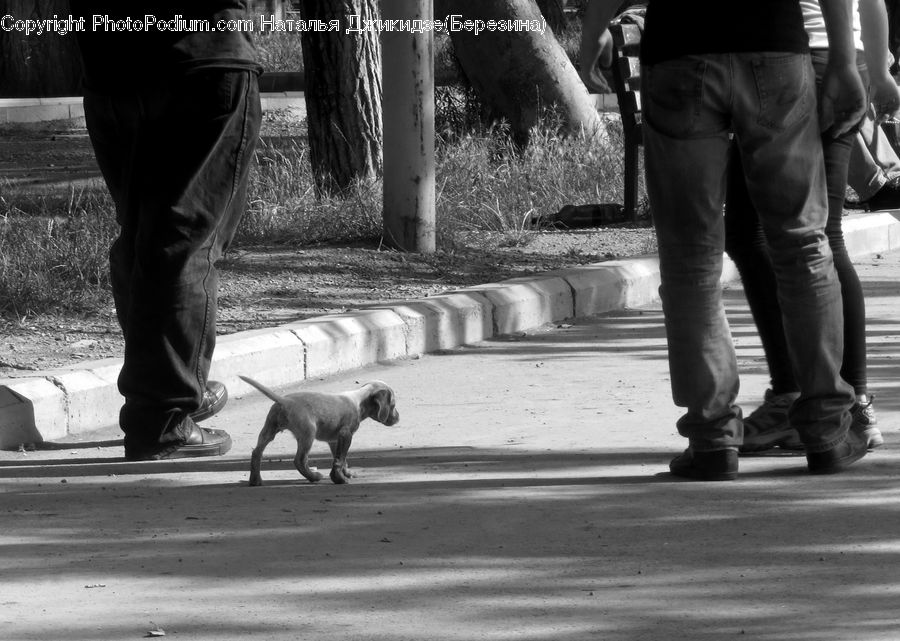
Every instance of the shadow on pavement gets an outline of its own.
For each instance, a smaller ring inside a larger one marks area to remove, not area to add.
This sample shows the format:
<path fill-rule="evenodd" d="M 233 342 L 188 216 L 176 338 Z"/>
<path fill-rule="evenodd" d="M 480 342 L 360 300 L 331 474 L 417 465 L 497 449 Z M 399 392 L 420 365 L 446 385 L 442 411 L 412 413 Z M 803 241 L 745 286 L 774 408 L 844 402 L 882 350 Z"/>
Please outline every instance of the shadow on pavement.
<path fill-rule="evenodd" d="M 727 484 L 665 482 L 657 475 L 662 453 L 514 454 L 462 449 L 427 456 L 432 472 L 393 482 L 389 467 L 415 461 L 427 452 L 411 452 L 409 457 L 359 455 L 375 481 L 346 486 L 295 481 L 253 489 L 228 481 L 186 486 L 185 471 L 178 478 L 109 476 L 50 483 L 21 479 L 4 499 L 4 528 L 0 551 L 6 587 L 3 621 L 29 607 L 28 599 L 14 587 L 53 582 L 61 600 L 53 607 L 72 618 L 12 625 L 13 639 L 124 639 L 147 620 L 189 639 L 295 638 L 414 639 L 685 639 L 718 640 L 745 632 L 762 641 L 870 639 L 896 622 L 896 526 L 900 512 L 900 491 L 881 463 L 831 480 L 793 474 L 792 468 Z M 651 463 L 647 475 L 604 476 L 596 470 Z M 94 618 L 90 624 L 78 620 L 86 611 Z"/>

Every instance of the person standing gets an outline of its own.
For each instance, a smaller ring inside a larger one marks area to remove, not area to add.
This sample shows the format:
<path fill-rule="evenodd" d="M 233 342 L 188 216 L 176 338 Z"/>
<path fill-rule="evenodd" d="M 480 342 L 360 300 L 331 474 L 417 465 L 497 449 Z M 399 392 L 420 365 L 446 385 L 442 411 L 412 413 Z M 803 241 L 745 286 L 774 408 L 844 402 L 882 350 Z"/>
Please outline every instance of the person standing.
<path fill-rule="evenodd" d="M 216 262 L 229 245 L 246 204 L 247 183 L 261 121 L 258 81 L 259 68 L 247 25 L 247 0 L 204 0 L 184 3 L 173 0 L 70 0 L 72 15 L 85 18 L 86 30 L 77 34 L 84 70 L 84 109 L 88 131 L 103 177 L 115 203 L 119 234 L 110 251 L 111 280 L 117 315 L 125 341 L 123 366 L 117 383 L 124 400 L 119 417 L 128 461 L 221 455 L 231 448 L 231 438 L 225 431 L 201 428 L 196 423 L 220 411 L 228 396 L 223 384 L 207 380 L 216 338 L 217 284 Z"/>
<path fill-rule="evenodd" d="M 802 447 L 788 417 L 790 405 L 799 393 L 783 329 L 783 314 L 760 215 L 747 190 L 740 155 L 732 159 L 728 180 L 726 207 L 726 250 L 739 270 L 750 308 L 761 338 L 771 377 L 771 388 L 766 391 L 764 403 L 745 418 L 743 451 L 760 451 L 776 446 L 791 449 Z M 828 215 L 825 228 L 840 285 L 844 327 L 844 349 L 840 376 L 854 388 L 855 401 L 851 410 L 853 430 L 866 440 L 870 450 L 883 444 L 868 386 L 867 371 L 865 303 L 861 284 L 847 250 L 842 230 L 843 207 L 853 146 L 860 134 L 852 130 L 837 136 L 825 132 L 822 136 L 828 198 Z M 900 106 L 900 95 L 896 84 L 888 74 L 886 17 L 882 0 L 853 0 L 854 11 L 862 20 L 854 19 L 854 38 L 860 75 L 869 84 L 877 119 L 893 115 Z M 820 80 L 829 60 L 828 42 L 819 0 L 801 0 L 816 76 Z"/>
<path fill-rule="evenodd" d="M 844 343 L 840 291 L 824 230 L 827 206 L 820 128 L 840 135 L 855 125 L 865 112 L 865 91 L 855 66 L 850 0 L 822 0 L 831 50 L 817 108 L 815 81 L 799 2 L 779 0 L 745 2 L 697 1 L 687 11 L 683 3 L 649 0 L 641 48 L 643 119 L 646 183 L 659 249 L 662 301 L 666 328 L 673 400 L 687 411 L 677 422 L 678 432 L 688 439 L 688 448 L 668 465 L 673 475 L 700 480 L 734 480 L 738 474 L 738 449 L 743 439 L 742 413 L 735 402 L 739 386 L 735 352 L 722 301 L 720 281 L 724 246 L 723 209 L 731 133 L 743 160 L 748 189 L 763 218 L 785 318 L 785 331 L 801 394 L 789 412 L 806 448 L 807 467 L 811 473 L 837 473 L 866 454 L 866 444 L 849 431 L 852 390 L 839 374 Z M 607 25 L 619 3 L 614 0 L 593 0 L 585 15 Z"/>

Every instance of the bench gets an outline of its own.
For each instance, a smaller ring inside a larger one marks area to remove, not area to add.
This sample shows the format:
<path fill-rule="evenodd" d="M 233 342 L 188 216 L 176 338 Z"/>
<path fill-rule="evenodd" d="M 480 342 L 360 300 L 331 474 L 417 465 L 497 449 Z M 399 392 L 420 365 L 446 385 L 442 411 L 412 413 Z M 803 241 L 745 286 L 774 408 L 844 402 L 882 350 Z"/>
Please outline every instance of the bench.
<path fill-rule="evenodd" d="M 626 218 L 636 222 L 639 187 L 639 166 L 640 148 L 643 143 L 640 90 L 640 64 L 638 59 L 641 35 L 639 27 L 634 24 L 614 24 L 608 27 L 613 40 L 612 71 L 613 83 L 617 98 L 624 136 L 624 205 Z"/>

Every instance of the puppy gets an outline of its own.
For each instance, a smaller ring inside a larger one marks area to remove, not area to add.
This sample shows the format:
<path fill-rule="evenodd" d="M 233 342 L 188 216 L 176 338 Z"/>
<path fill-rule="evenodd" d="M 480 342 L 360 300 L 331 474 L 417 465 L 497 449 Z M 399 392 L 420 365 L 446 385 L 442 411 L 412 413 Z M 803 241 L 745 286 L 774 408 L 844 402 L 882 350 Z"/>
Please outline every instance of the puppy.
<path fill-rule="evenodd" d="M 337 394 L 320 393 L 305 391 L 281 396 L 251 378 L 239 377 L 274 401 L 258 439 L 257 445 L 252 452 L 249 485 L 258 486 L 262 484 L 260 468 L 263 451 L 279 432 L 286 429 L 291 431 L 297 441 L 297 451 L 294 461 L 296 469 L 311 482 L 317 482 L 323 478 L 321 474 L 308 468 L 308 455 L 314 440 L 327 441 L 334 456 L 330 478 L 336 484 L 347 483 L 351 475 L 347 463 L 347 456 L 353 436 L 363 419 L 372 418 L 388 426 L 398 423 L 399 415 L 395 407 L 394 392 L 390 387 L 379 381 L 371 382 L 354 391 Z"/>

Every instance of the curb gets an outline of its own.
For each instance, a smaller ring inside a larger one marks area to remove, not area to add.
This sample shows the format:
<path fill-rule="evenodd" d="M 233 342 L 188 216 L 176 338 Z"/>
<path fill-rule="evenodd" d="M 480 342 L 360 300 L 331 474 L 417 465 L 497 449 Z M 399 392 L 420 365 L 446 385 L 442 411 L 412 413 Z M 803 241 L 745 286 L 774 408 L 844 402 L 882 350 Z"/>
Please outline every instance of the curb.
<path fill-rule="evenodd" d="M 304 380 L 324 377 L 378 363 L 446 350 L 550 323 L 648 304 L 658 300 L 659 272 L 657 256 L 645 256 L 578 267 L 469 288 L 422 299 L 363 307 L 346 313 L 322 316 L 266 330 L 255 330 L 219 337 L 209 378 L 224 382 L 234 397 L 252 390 L 237 374 L 249 375 L 274 388 Z M 107 359 L 12 379 L 0 379 L 0 448 L 14 448 L 23 443 L 37 443 L 81 435 L 115 426 L 121 401 L 116 385 L 121 359 Z M 900 248 L 900 212 L 851 215 L 844 220 L 844 234 L 850 254 L 856 257 Z M 722 282 L 737 280 L 736 268 L 726 256 Z"/>

